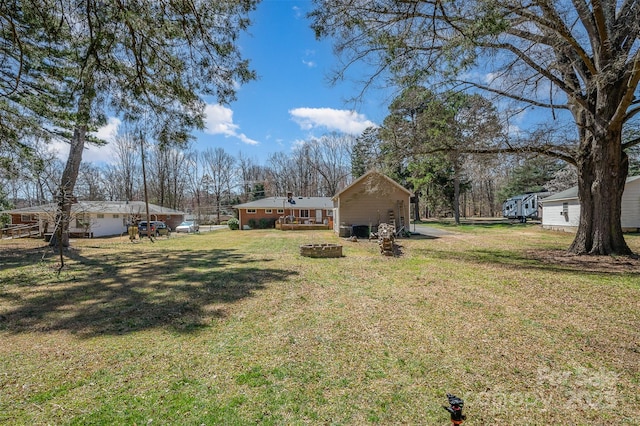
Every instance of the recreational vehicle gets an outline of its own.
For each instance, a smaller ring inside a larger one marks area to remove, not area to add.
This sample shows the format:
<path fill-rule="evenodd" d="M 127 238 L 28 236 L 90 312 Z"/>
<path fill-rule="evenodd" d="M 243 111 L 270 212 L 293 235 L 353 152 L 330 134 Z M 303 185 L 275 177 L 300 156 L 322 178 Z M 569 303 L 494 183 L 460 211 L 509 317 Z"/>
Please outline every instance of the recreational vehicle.
<path fill-rule="evenodd" d="M 503 209 L 503 217 L 510 219 L 516 219 L 523 223 L 528 219 L 541 219 L 541 207 L 538 201 L 549 193 L 544 193 L 532 193 L 517 195 L 506 200 L 503 204 L 502 211 Z"/>

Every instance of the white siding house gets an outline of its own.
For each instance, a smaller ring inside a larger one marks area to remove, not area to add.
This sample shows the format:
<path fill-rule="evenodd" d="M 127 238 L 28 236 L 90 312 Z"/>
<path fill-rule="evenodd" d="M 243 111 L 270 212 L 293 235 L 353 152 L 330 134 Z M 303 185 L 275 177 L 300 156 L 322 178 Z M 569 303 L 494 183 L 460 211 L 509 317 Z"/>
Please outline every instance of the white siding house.
<path fill-rule="evenodd" d="M 578 189 L 577 186 L 541 200 L 542 208 L 542 226 L 547 229 L 558 230 L 569 232 L 576 232 L 579 223 L 580 209 L 580 202 L 578 198 Z M 640 176 L 634 176 L 627 179 L 624 192 L 622 198 L 622 203 L 621 224 L 624 231 L 635 231 L 640 230 Z"/>
<path fill-rule="evenodd" d="M 117 235 L 127 232 L 127 226 L 140 220 L 146 220 L 146 206 L 144 202 L 138 201 L 80 201 L 71 205 L 71 220 L 69 226 L 69 234 L 90 237 L 97 237 Z M 24 224 L 38 225 L 39 234 L 43 235 L 54 232 L 57 205 L 53 203 L 43 205 L 9 210 L 4 212 L 11 216 L 13 225 Z M 162 220 L 172 229 L 182 221 L 185 214 L 184 212 L 161 206 L 149 204 L 149 211 L 151 220 Z"/>

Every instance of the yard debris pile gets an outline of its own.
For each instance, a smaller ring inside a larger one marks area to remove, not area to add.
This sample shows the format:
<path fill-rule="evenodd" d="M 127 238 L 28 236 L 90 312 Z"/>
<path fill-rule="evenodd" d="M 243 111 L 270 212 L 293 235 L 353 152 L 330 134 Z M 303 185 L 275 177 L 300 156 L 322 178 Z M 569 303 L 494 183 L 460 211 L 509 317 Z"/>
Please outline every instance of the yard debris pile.
<path fill-rule="evenodd" d="M 395 236 L 395 227 L 393 224 L 381 223 L 378 227 L 378 245 L 379 243 L 381 253 L 388 256 L 392 256 L 394 254 Z"/>

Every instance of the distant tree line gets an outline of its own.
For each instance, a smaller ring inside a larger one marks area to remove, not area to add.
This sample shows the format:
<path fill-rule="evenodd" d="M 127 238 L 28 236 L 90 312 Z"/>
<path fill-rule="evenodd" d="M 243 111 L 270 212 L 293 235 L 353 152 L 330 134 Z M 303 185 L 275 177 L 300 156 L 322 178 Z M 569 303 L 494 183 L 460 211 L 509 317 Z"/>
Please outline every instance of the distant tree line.
<path fill-rule="evenodd" d="M 575 171 L 548 157 L 527 157 L 499 154 L 483 154 L 471 155 L 456 151 L 456 147 L 490 143 L 490 139 L 502 137 L 502 130 L 495 119 L 493 107 L 484 98 L 455 95 L 449 99 L 418 87 L 402 92 L 389 107 L 389 114 L 380 127 L 367 129 L 358 137 L 333 133 L 299 144 L 289 152 L 275 152 L 261 163 L 241 151 L 235 155 L 220 147 L 200 151 L 169 144 L 142 144 L 136 130 L 124 125 L 113 142 L 114 161 L 102 164 L 83 162 L 80 166 L 74 194 L 79 200 L 144 200 L 142 173 L 142 148 L 145 155 L 148 197 L 150 203 L 189 212 L 203 219 L 219 222 L 222 215 L 232 214 L 232 205 L 271 196 L 283 196 L 290 192 L 298 196 L 333 196 L 371 168 L 382 171 L 416 194 L 413 214 L 415 219 L 446 216 L 499 216 L 504 199 L 519 193 L 548 190 L 559 191 L 576 184 Z M 0 170 L 1 197 L 5 207 L 40 204 L 53 201 L 65 164 L 47 149 L 46 143 L 35 141 L 29 159 L 16 156 L 14 164 Z"/>
<path fill-rule="evenodd" d="M 270 155 L 264 164 L 241 152 L 234 155 L 220 148 L 197 151 L 190 147 L 183 149 L 177 146 L 158 144 L 145 146 L 145 164 L 149 202 L 174 209 L 183 210 L 219 221 L 220 215 L 232 212 L 231 205 L 271 196 L 284 196 L 289 192 L 302 196 L 331 196 L 349 184 L 351 179 L 351 152 L 355 138 L 347 135 L 330 134 L 302 143 L 288 153 L 278 152 Z M 144 199 L 142 175 L 142 147 L 135 133 L 126 128 L 113 142 L 114 162 L 101 164 L 83 162 L 80 166 L 74 195 L 79 200 L 97 200 L 118 201 Z M 36 144 L 29 159 L 17 157 L 12 167 L 0 169 L 0 183 L 4 193 L 0 198 L 5 207 L 42 204 L 54 201 L 65 164 L 43 144 Z"/>

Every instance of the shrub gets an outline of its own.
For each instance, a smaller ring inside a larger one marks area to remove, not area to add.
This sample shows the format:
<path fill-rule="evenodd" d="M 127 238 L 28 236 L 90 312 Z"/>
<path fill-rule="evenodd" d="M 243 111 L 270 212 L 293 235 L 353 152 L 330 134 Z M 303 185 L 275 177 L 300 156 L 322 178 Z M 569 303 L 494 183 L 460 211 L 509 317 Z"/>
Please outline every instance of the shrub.
<path fill-rule="evenodd" d="M 258 224 L 257 220 L 253 219 L 249 219 L 248 221 L 248 225 L 250 229 L 258 229 Z"/>
<path fill-rule="evenodd" d="M 239 228 L 239 223 L 238 219 L 234 218 L 232 218 L 227 221 L 227 224 L 231 230 L 238 230 Z"/>
<path fill-rule="evenodd" d="M 259 228 L 262 229 L 266 229 L 275 228 L 275 223 L 276 219 L 272 218 L 266 219 L 268 218 L 263 218 L 259 220 Z"/>

